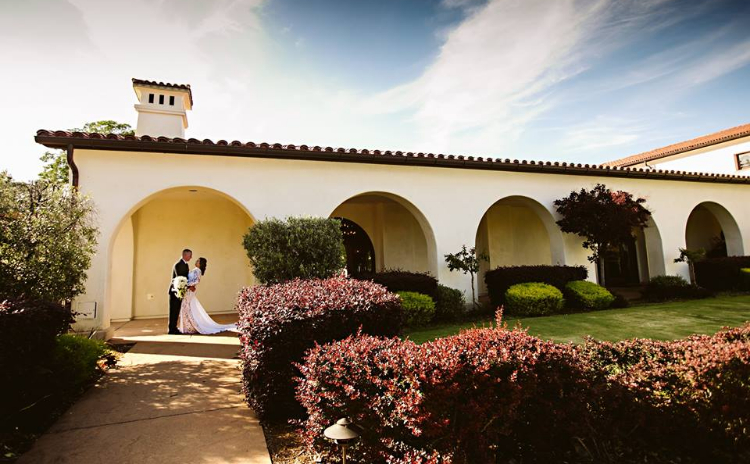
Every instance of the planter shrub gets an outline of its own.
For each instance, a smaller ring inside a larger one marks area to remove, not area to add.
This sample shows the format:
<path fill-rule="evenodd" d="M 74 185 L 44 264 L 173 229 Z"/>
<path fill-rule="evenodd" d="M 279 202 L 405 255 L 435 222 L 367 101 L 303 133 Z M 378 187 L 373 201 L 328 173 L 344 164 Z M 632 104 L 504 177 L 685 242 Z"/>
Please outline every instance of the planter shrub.
<path fill-rule="evenodd" d="M 302 424 L 304 441 L 312 452 L 327 452 L 331 446 L 323 437 L 323 430 L 344 415 L 362 427 L 362 439 L 350 450 L 354 462 L 425 463 L 564 462 L 651 462 L 660 463 L 745 462 L 750 455 L 750 438 L 746 430 L 750 409 L 750 324 L 738 329 L 725 330 L 713 336 L 696 336 L 672 342 L 633 340 L 614 343 L 590 341 L 581 346 L 542 341 L 522 331 L 499 328 L 470 329 L 457 335 L 418 345 L 406 340 L 356 336 L 311 349 L 301 366 L 296 395 L 308 415 Z"/>
<path fill-rule="evenodd" d="M 251 227 L 242 241 L 253 269 L 254 276 L 262 283 L 278 283 L 293 279 L 324 278 L 332 277 L 345 267 L 345 252 L 341 230 L 340 220 L 330 218 L 298 217 L 289 217 L 284 220 L 273 218 L 260 221 Z"/>
<path fill-rule="evenodd" d="M 692 299 L 707 298 L 713 294 L 705 289 L 690 285 L 683 277 L 675 275 L 665 275 L 652 277 L 649 282 L 645 287 L 642 293 L 643 298 L 649 301 L 664 301 L 676 299 Z"/>
<path fill-rule="evenodd" d="M 405 323 L 408 327 L 416 327 L 425 325 L 432 321 L 435 315 L 435 304 L 430 296 L 414 292 L 398 292 L 401 302 Z"/>
<path fill-rule="evenodd" d="M 338 277 L 329 279 L 297 280 L 269 286 L 258 286 L 242 289 L 236 305 L 240 315 L 241 347 L 240 354 L 243 372 L 243 391 L 250 406 L 263 418 L 286 418 L 300 415 L 301 409 L 294 399 L 293 378 L 297 372 L 293 364 L 301 360 L 305 352 L 317 343 L 325 343 L 344 338 L 359 331 L 365 334 L 391 336 L 399 333 L 402 326 L 402 312 L 399 297 L 382 286 L 371 282 Z"/>
<path fill-rule="evenodd" d="M 584 266 L 569 266 L 536 265 L 532 266 L 517 266 L 499 267 L 487 272 L 484 276 L 492 306 L 496 308 L 502 306 L 505 302 L 504 298 L 506 292 L 512 285 L 530 282 L 539 282 L 548 284 L 562 290 L 568 282 L 576 280 L 586 280 L 588 272 Z"/>
<path fill-rule="evenodd" d="M 569 306 L 575 308 L 589 310 L 601 310 L 609 308 L 615 300 L 615 296 L 605 288 L 595 283 L 588 281 L 572 281 L 566 284 L 564 295 Z"/>
<path fill-rule="evenodd" d="M 70 334 L 64 334 L 57 337 L 56 344 L 51 356 L 53 369 L 56 377 L 56 381 L 74 390 L 86 385 L 94 379 L 103 367 L 110 367 L 115 365 L 117 357 L 104 341 Z"/>
<path fill-rule="evenodd" d="M 404 291 L 421 293 L 429 296 L 435 298 L 438 285 L 437 279 L 428 273 L 412 272 L 396 269 L 391 269 L 375 273 L 361 273 L 353 277 L 362 280 L 371 280 L 386 287 L 390 291 L 394 293 Z"/>
<path fill-rule="evenodd" d="M 698 286 L 714 291 L 739 290 L 743 288 L 742 268 L 750 268 L 750 256 L 733 256 L 731 257 L 709 258 L 696 262 L 694 266 L 695 268 L 696 282 Z"/>
<path fill-rule="evenodd" d="M 435 320 L 440 321 L 452 321 L 459 320 L 466 313 L 466 304 L 463 292 L 443 285 L 438 285 L 435 297 Z"/>
<path fill-rule="evenodd" d="M 511 286 L 507 291 L 505 297 L 507 312 L 514 315 L 535 316 L 555 314 L 561 311 L 564 307 L 565 303 L 562 292 L 553 286 L 542 283 L 524 283 Z"/>

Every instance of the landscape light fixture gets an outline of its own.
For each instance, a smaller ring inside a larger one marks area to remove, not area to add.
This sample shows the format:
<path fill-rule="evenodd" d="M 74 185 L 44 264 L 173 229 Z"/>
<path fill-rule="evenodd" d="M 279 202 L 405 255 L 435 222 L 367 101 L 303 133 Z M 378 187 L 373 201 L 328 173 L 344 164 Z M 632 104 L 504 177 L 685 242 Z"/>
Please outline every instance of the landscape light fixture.
<path fill-rule="evenodd" d="M 334 424 L 324 430 L 324 436 L 338 445 L 341 446 L 342 452 L 342 460 L 343 464 L 346 464 L 346 448 L 359 438 L 360 434 L 355 430 L 356 426 L 347 418 L 340 419 Z"/>

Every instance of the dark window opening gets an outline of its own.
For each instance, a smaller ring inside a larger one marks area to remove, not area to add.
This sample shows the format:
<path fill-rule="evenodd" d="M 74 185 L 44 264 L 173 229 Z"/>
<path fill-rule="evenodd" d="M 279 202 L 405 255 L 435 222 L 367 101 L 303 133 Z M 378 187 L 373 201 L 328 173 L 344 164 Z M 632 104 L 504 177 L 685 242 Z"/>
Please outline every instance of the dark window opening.
<path fill-rule="evenodd" d="M 149 94 L 148 102 L 150 103 L 154 103 L 154 94 L 152 93 Z"/>
<path fill-rule="evenodd" d="M 175 101 L 175 97 L 174 96 L 170 96 L 169 99 L 169 104 L 170 106 L 174 106 Z"/>
<path fill-rule="evenodd" d="M 162 105 L 164 104 L 164 95 L 159 95 L 159 104 Z"/>

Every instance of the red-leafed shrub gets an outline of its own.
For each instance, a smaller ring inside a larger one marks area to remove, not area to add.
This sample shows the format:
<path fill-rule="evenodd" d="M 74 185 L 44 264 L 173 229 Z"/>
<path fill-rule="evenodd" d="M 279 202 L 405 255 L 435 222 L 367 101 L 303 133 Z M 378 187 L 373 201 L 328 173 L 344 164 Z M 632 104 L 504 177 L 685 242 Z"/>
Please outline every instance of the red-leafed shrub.
<path fill-rule="evenodd" d="M 237 306 L 240 316 L 241 359 L 243 364 L 243 389 L 249 404 L 263 418 L 292 417 L 301 413 L 300 407 L 294 399 L 293 379 L 297 373 L 292 363 L 300 361 L 306 351 L 317 343 L 326 343 L 344 338 L 360 330 L 368 335 L 393 336 L 400 332 L 402 324 L 402 311 L 398 297 L 382 286 L 371 282 L 338 277 L 329 279 L 295 280 L 270 286 L 257 286 L 245 289 L 240 293 Z"/>
<path fill-rule="evenodd" d="M 330 444 L 323 441 L 322 430 L 344 415 L 363 428 L 362 440 L 351 450 L 356 462 L 369 463 L 622 462 L 742 462 L 750 456 L 747 421 L 750 416 L 750 325 L 741 328 L 674 342 L 635 340 L 612 344 L 591 341 L 579 347 L 542 341 L 520 330 L 494 329 L 472 329 L 455 336 L 417 345 L 409 341 L 356 336 L 311 349 L 300 367 L 302 377 L 298 380 L 297 397 L 309 415 L 302 425 L 307 446 L 316 451 L 330 450 Z"/>

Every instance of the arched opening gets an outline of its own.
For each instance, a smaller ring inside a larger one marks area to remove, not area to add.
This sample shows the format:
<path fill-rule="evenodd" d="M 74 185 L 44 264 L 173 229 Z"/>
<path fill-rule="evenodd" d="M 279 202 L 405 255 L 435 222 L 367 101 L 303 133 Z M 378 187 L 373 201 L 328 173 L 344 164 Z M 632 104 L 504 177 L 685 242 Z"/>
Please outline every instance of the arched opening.
<path fill-rule="evenodd" d="M 435 241 L 431 228 L 422 214 L 413 204 L 399 196 L 382 192 L 368 192 L 350 198 L 339 205 L 329 216 L 345 219 L 362 230 L 358 237 L 366 237 L 372 246 L 373 265 L 376 272 L 386 269 L 401 269 L 414 272 L 429 272 L 435 275 L 437 270 Z M 366 248 L 363 239 L 358 246 Z M 347 260 L 351 258 L 348 253 Z"/>
<path fill-rule="evenodd" d="M 743 254 L 743 248 L 741 234 L 738 226 L 732 215 L 721 205 L 711 202 L 705 202 L 696 206 L 691 212 L 686 223 L 685 238 L 687 248 L 691 250 L 704 249 L 709 257 L 735 256 Z"/>
<path fill-rule="evenodd" d="M 112 241 L 109 284 L 110 319 L 114 321 L 168 317 L 168 290 L 172 268 L 184 247 L 193 250 L 193 258 L 204 257 L 208 260 L 206 274 L 199 289 L 199 298 L 208 313 L 217 314 L 233 312 L 237 292 L 244 286 L 254 284 L 254 279 L 242 243 L 242 237 L 254 222 L 246 210 L 234 200 L 218 191 L 200 187 L 180 187 L 156 193 L 143 201 L 124 217 Z"/>
<path fill-rule="evenodd" d="M 372 242 L 366 231 L 353 221 L 345 218 L 335 218 L 341 220 L 341 228 L 346 255 L 346 268 L 349 275 L 357 276 L 363 273 L 374 273 L 376 270 L 376 263 L 374 247 Z"/>
<path fill-rule="evenodd" d="M 476 249 L 478 254 L 485 253 L 490 261 L 481 261 L 478 282 L 480 296 L 487 293 L 484 276 L 487 271 L 500 266 L 564 264 L 565 260 L 562 235 L 551 213 L 535 200 L 525 197 L 513 196 L 499 200 L 487 209 L 480 222 L 476 236 Z"/>

